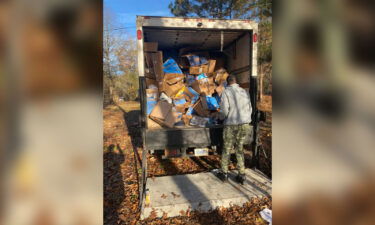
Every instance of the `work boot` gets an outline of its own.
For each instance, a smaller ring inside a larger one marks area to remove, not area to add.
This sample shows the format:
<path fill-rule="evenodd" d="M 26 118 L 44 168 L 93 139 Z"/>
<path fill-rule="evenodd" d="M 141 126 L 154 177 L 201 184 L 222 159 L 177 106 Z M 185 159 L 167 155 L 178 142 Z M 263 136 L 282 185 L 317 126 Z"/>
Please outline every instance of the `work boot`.
<path fill-rule="evenodd" d="M 245 174 L 238 174 L 236 178 L 237 182 L 241 184 L 242 185 L 244 185 L 244 183 L 246 179 Z"/>
<path fill-rule="evenodd" d="M 224 182 L 228 182 L 228 174 L 223 172 L 220 172 L 218 175 L 221 181 Z"/>

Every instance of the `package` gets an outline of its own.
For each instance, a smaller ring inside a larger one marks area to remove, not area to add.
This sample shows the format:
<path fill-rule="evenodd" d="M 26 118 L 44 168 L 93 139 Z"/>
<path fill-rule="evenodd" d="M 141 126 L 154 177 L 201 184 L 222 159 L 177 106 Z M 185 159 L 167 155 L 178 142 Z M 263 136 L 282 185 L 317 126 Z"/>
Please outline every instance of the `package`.
<path fill-rule="evenodd" d="M 188 86 L 191 86 L 192 84 L 195 80 L 195 76 L 194 75 L 186 74 L 185 78 L 186 76 L 186 82 Z"/>
<path fill-rule="evenodd" d="M 194 104 L 193 108 L 194 112 L 200 116 L 205 117 L 209 117 L 210 115 L 210 111 L 207 109 L 206 109 L 203 107 L 201 99 L 200 98 L 197 102 L 197 103 Z"/>
<path fill-rule="evenodd" d="M 212 78 L 204 77 L 206 78 L 199 79 L 195 81 L 192 85 L 192 88 L 197 92 L 202 95 L 211 96 L 215 91 L 216 86 L 214 82 L 213 83 L 213 78 Z"/>
<path fill-rule="evenodd" d="M 147 118 L 147 125 L 148 129 L 158 129 L 162 128 L 162 126 L 156 122 L 149 118 Z"/>
<path fill-rule="evenodd" d="M 208 71 L 205 73 L 214 73 L 215 70 L 216 60 L 211 60 L 213 59 L 209 60 L 208 67 Z"/>
<path fill-rule="evenodd" d="M 165 76 L 162 85 L 162 91 L 166 93 L 169 97 L 173 98 L 184 86 L 183 80 L 184 78 L 184 74 L 174 73 L 175 74 L 171 73 L 169 74 L 165 74 Z"/>
<path fill-rule="evenodd" d="M 146 52 L 157 52 L 158 48 L 158 43 L 156 42 L 144 42 L 143 49 Z"/>
<path fill-rule="evenodd" d="M 145 76 L 149 78 L 154 79 L 157 81 L 161 81 L 163 78 L 164 73 L 163 72 L 163 58 L 162 51 L 157 51 L 159 52 L 145 52 L 145 59 L 147 70 L 145 70 Z"/>
<path fill-rule="evenodd" d="M 171 104 L 166 101 L 158 101 L 157 103 L 151 112 L 149 116 L 150 118 L 159 123 L 163 123 L 172 109 L 172 104 Z"/>
<path fill-rule="evenodd" d="M 194 126 L 205 127 L 208 122 L 209 122 L 209 118 L 202 117 L 198 116 L 193 116 L 191 120 L 190 121 L 190 125 Z"/>
<path fill-rule="evenodd" d="M 207 73 L 209 68 L 209 65 L 208 64 L 204 64 L 204 65 L 197 66 L 193 66 L 189 67 L 189 73 L 192 74 L 197 75 L 203 73 Z"/>
<path fill-rule="evenodd" d="M 198 66 L 191 66 L 189 69 L 189 73 L 192 74 L 197 75 L 203 73 L 214 73 L 215 66 L 216 62 L 216 60 L 209 60 L 207 64 L 203 64 Z"/>
<path fill-rule="evenodd" d="M 196 102 L 199 98 L 199 93 L 195 91 L 192 87 L 189 87 L 184 89 L 184 94 L 189 97 L 189 98 L 191 102 L 191 104 L 195 104 Z"/>
<path fill-rule="evenodd" d="M 177 111 L 172 105 L 166 101 L 159 101 L 155 106 L 149 116 L 151 119 L 160 124 L 167 127 L 171 128 L 175 125 L 174 124 L 182 120 L 182 113 L 178 112 Z"/>
<path fill-rule="evenodd" d="M 168 73 L 175 74 L 183 74 L 181 70 L 175 60 L 171 58 L 170 58 L 164 62 L 163 67 L 163 71 L 166 75 Z"/>
<path fill-rule="evenodd" d="M 164 124 L 166 127 L 173 128 L 175 123 L 177 123 L 182 120 L 182 113 L 178 112 L 177 111 L 175 108 L 172 108 L 172 109 L 165 119 Z"/>
<path fill-rule="evenodd" d="M 219 70 L 214 73 L 216 73 L 215 78 L 215 83 L 217 83 L 219 85 L 224 83 L 229 75 L 225 69 L 222 68 L 220 69 Z"/>
<path fill-rule="evenodd" d="M 179 99 L 175 99 L 174 98 L 173 103 L 176 109 L 176 111 L 183 113 L 184 113 L 186 108 L 187 108 L 189 103 L 187 102 L 185 98 L 181 98 Z"/>

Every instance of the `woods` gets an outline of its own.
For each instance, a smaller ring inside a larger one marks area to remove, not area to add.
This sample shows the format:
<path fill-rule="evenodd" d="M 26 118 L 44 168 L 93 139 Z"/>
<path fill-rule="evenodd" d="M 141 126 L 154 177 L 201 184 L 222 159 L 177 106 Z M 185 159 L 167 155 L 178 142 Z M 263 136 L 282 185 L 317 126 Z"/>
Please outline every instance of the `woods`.
<path fill-rule="evenodd" d="M 106 105 L 117 102 L 120 98 L 124 100 L 135 100 L 138 96 L 138 75 L 136 70 L 137 66 L 136 52 L 137 52 L 135 39 L 124 30 L 117 28 L 121 25 L 117 22 L 117 18 L 108 10 L 104 12 L 103 46 L 103 72 L 104 76 L 103 80 L 104 90 L 104 105 Z"/>

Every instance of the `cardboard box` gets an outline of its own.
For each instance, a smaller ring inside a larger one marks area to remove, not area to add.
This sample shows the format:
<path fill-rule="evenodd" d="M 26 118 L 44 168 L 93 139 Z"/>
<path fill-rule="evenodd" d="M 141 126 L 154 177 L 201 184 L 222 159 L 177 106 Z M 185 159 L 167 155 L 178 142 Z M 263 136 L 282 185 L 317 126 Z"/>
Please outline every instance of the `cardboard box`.
<path fill-rule="evenodd" d="M 156 42 L 144 42 L 143 49 L 146 52 L 157 52 L 158 50 L 158 43 Z"/>
<path fill-rule="evenodd" d="M 166 74 L 163 81 L 162 86 L 162 91 L 166 93 L 170 98 L 174 97 L 178 92 L 180 90 L 184 87 L 183 78 L 184 80 L 184 74 Z"/>
<path fill-rule="evenodd" d="M 208 68 L 208 72 L 206 73 L 214 73 L 215 70 L 216 60 L 209 60 Z"/>
<path fill-rule="evenodd" d="M 146 65 L 145 76 L 152 79 L 157 79 L 155 80 L 160 81 L 162 80 L 164 76 L 163 69 L 163 58 L 162 51 L 157 51 L 159 52 L 145 52 L 145 61 Z"/>
<path fill-rule="evenodd" d="M 204 64 L 204 65 L 197 66 L 193 66 L 189 67 L 189 73 L 195 75 L 201 74 L 202 73 L 206 73 L 208 72 L 208 68 L 209 68 L 208 64 Z"/>
<path fill-rule="evenodd" d="M 189 67 L 189 73 L 192 74 L 197 75 L 203 73 L 214 73 L 215 66 L 216 62 L 216 60 L 209 60 L 209 62 L 208 64 L 204 64 L 199 66 L 193 66 Z"/>
<path fill-rule="evenodd" d="M 213 78 L 208 78 L 206 79 L 197 80 L 192 84 L 192 88 L 197 92 L 202 95 L 210 96 L 211 95 L 215 92 L 216 85 L 215 84 L 213 81 Z"/>
<path fill-rule="evenodd" d="M 225 69 L 218 69 L 220 70 L 216 71 L 215 79 L 215 83 L 217 83 L 219 85 L 224 83 L 229 75 L 226 71 Z"/>
<path fill-rule="evenodd" d="M 161 125 L 149 118 L 147 118 L 147 125 L 148 129 L 161 129 L 162 127 Z"/>
<path fill-rule="evenodd" d="M 173 128 L 175 123 L 179 122 L 180 120 L 181 122 L 182 117 L 182 113 L 172 110 L 171 110 L 169 114 L 167 116 L 164 122 L 164 124 L 166 127 Z"/>
<path fill-rule="evenodd" d="M 155 106 L 150 115 L 149 116 L 151 119 L 163 126 L 165 126 L 171 128 L 173 127 L 175 123 L 179 122 L 182 118 L 182 113 L 177 112 L 173 107 L 172 104 L 171 104 L 166 101 L 159 101 Z"/>
<path fill-rule="evenodd" d="M 210 111 L 205 109 L 204 108 L 202 104 L 201 98 L 200 100 L 198 100 L 196 104 L 193 107 L 194 111 L 200 116 L 205 117 L 209 117 L 210 115 Z"/>
<path fill-rule="evenodd" d="M 155 106 L 150 115 L 150 118 L 157 122 L 163 122 L 166 118 L 172 109 L 172 104 L 170 104 L 166 101 L 159 101 Z"/>

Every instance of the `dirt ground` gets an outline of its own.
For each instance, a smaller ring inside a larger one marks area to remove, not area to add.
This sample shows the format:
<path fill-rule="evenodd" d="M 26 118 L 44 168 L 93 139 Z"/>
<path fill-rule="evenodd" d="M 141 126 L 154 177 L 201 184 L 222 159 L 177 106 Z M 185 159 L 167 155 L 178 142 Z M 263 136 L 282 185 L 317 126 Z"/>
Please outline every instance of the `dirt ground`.
<path fill-rule="evenodd" d="M 103 111 L 103 127 L 104 133 L 103 137 L 104 163 L 104 224 L 268 224 L 260 218 L 259 211 L 265 207 L 271 208 L 271 199 L 254 199 L 241 207 L 235 206 L 228 208 L 220 208 L 207 213 L 189 212 L 182 212 L 181 216 L 167 219 L 167 215 L 160 219 L 150 217 L 144 221 L 140 221 L 140 213 L 138 209 L 138 182 L 141 171 L 141 133 L 138 125 L 139 107 L 139 103 L 135 102 L 124 102 L 117 105 L 108 105 Z M 201 157 L 164 159 L 154 156 L 148 156 L 148 177 L 202 172 L 211 170 L 215 168 L 220 168 L 220 156 L 216 155 Z M 271 178 L 271 134 L 268 128 L 270 126 L 269 122 L 264 124 L 265 129 L 260 129 L 262 146 L 264 150 L 260 150 L 260 170 Z M 251 160 L 251 152 L 247 150 L 245 154 L 246 161 L 245 162 L 247 167 L 252 167 Z M 231 162 L 230 169 L 235 169 L 235 164 Z"/>

